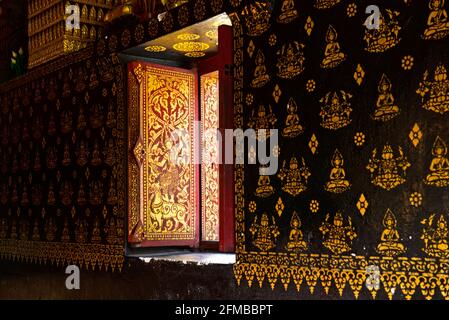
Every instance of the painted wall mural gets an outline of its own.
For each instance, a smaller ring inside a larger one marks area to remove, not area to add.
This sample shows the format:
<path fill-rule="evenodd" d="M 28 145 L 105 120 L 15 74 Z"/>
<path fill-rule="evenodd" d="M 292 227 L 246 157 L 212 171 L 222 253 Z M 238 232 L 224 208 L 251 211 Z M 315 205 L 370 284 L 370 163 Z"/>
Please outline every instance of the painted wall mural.
<path fill-rule="evenodd" d="M 236 47 L 236 56 L 243 55 L 242 96 L 236 99 L 241 103 L 245 97 L 242 119 L 244 128 L 275 128 L 279 130 L 279 172 L 272 176 L 259 175 L 258 165 L 245 165 L 243 178 L 236 174 L 237 205 L 241 205 L 239 191 L 244 201 L 243 213 L 237 209 L 238 261 L 234 268 L 236 280 L 241 285 L 297 290 L 300 297 L 311 295 L 353 298 L 410 299 L 415 298 L 436 299 L 449 298 L 449 244 L 447 187 L 449 179 L 446 114 L 449 96 L 446 62 L 449 56 L 448 4 L 443 1 L 379 1 L 380 24 L 378 29 L 370 29 L 364 24 L 369 15 L 364 12 L 370 1 L 352 1 L 318 0 L 314 1 L 283 0 L 250 2 L 241 11 L 241 35 L 235 28 L 236 40 L 241 39 L 242 47 Z M 241 75 L 237 65 L 236 78 Z"/>

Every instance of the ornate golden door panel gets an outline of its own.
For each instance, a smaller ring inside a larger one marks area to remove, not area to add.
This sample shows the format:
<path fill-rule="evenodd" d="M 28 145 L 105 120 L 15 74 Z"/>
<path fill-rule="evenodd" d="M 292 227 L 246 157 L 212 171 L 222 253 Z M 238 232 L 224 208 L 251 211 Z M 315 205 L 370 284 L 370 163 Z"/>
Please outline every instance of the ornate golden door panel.
<path fill-rule="evenodd" d="M 182 245 L 195 246 L 198 241 L 199 227 L 197 187 L 199 178 L 194 151 L 197 139 L 194 125 L 197 118 L 196 106 L 197 84 L 195 72 L 191 71 L 139 62 L 129 64 L 129 129 L 129 166 L 130 203 L 129 207 L 130 227 L 129 241 L 143 246 Z"/>

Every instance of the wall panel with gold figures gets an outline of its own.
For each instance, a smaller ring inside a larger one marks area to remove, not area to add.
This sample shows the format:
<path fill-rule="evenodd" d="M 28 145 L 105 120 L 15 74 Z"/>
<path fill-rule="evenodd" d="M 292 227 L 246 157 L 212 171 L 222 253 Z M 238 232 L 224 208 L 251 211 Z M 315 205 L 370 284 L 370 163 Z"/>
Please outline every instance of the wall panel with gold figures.
<path fill-rule="evenodd" d="M 233 267 L 237 282 L 251 287 L 268 286 L 276 290 L 297 290 L 301 296 L 328 294 L 333 297 L 395 299 L 449 299 L 449 236 L 447 223 L 449 219 L 447 189 L 449 182 L 447 115 L 449 108 L 449 81 L 447 77 L 449 52 L 449 4 L 444 1 L 397 0 L 376 2 L 381 12 L 379 30 L 370 30 L 363 25 L 368 16 L 364 11 L 371 1 L 315 0 L 311 1 L 279 0 L 272 8 L 270 3 L 259 2 L 247 5 L 240 15 L 243 27 L 243 41 L 234 55 L 243 61 L 243 89 L 236 99 L 236 109 L 243 108 L 243 128 L 266 129 L 279 128 L 279 146 L 274 152 L 279 158 L 280 170 L 275 176 L 259 176 L 258 166 L 245 165 L 243 178 L 239 166 L 236 170 L 238 263 Z"/>

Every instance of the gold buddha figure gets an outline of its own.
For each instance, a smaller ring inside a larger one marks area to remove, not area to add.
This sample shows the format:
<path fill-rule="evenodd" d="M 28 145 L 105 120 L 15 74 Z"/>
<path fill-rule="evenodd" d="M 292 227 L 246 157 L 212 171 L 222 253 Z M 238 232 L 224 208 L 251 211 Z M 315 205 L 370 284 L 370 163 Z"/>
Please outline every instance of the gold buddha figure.
<path fill-rule="evenodd" d="M 273 113 L 271 105 L 269 108 L 269 113 L 267 114 L 264 106 L 260 105 L 258 109 L 257 116 L 254 115 L 254 110 L 252 111 L 252 115 L 247 125 L 252 129 L 256 130 L 257 138 L 259 140 L 264 140 L 270 136 L 270 130 L 274 125 L 277 121 L 276 117 Z M 259 132 L 259 130 L 265 130 L 265 137 L 262 132 Z"/>
<path fill-rule="evenodd" d="M 399 156 L 395 157 L 392 147 L 388 144 L 384 146 L 380 159 L 377 158 L 377 150 L 373 149 L 372 155 L 366 168 L 370 171 L 373 184 L 387 190 L 390 190 L 402 184 L 406 181 L 405 177 L 406 171 L 411 165 L 403 153 L 402 148 L 399 146 Z"/>
<path fill-rule="evenodd" d="M 378 53 L 383 52 L 396 46 L 400 41 L 399 32 L 401 28 L 397 20 L 397 16 L 399 16 L 399 12 L 386 9 L 386 14 L 380 14 L 379 21 L 379 29 L 366 29 L 364 39 L 366 43 L 366 47 L 365 50 L 369 52 Z"/>
<path fill-rule="evenodd" d="M 385 74 L 383 74 L 378 86 L 378 90 L 379 94 L 376 105 L 376 108 L 373 115 L 373 120 L 383 121 L 387 121 L 392 119 L 398 115 L 400 111 L 398 106 L 395 105 L 395 100 L 391 92 L 392 86 L 390 81 Z"/>
<path fill-rule="evenodd" d="M 304 69 L 305 56 L 303 50 L 305 45 L 296 41 L 292 43 L 286 44 L 282 46 L 281 50 L 277 51 L 278 59 L 277 65 L 278 71 L 278 77 L 285 79 L 290 79 L 295 77 L 302 73 Z"/>
<path fill-rule="evenodd" d="M 271 196 L 274 192 L 274 188 L 271 185 L 270 177 L 265 175 L 261 175 L 259 178 L 258 182 L 258 186 L 256 190 L 255 195 L 259 197 L 264 198 Z"/>
<path fill-rule="evenodd" d="M 289 23 L 298 17 L 298 13 L 296 9 L 295 10 L 295 5 L 294 0 L 284 0 L 281 9 L 281 13 L 279 16 L 277 20 L 279 23 L 283 23 L 285 24 Z"/>
<path fill-rule="evenodd" d="M 333 254 L 341 254 L 350 251 L 351 249 L 352 242 L 357 236 L 355 229 L 352 225 L 352 221 L 350 217 L 348 217 L 348 225 L 345 226 L 343 217 L 341 212 L 337 212 L 333 220 L 332 225 L 329 221 L 329 214 L 327 214 L 325 222 L 324 221 L 319 230 L 320 230 L 323 236 L 323 245 L 330 250 Z"/>
<path fill-rule="evenodd" d="M 351 186 L 348 180 L 345 179 L 346 175 L 343 167 L 344 163 L 344 159 L 338 149 L 336 149 L 333 156 L 331 163 L 333 167 L 330 174 L 330 181 L 327 182 L 325 186 L 325 190 L 329 192 L 336 193 L 342 193 L 348 190 Z"/>
<path fill-rule="evenodd" d="M 432 257 L 445 259 L 449 258 L 449 233 L 446 220 L 442 214 L 434 227 L 435 214 L 432 214 L 429 219 L 424 219 L 421 223 L 426 226 L 421 237 L 424 242 L 424 246 L 423 251 Z"/>
<path fill-rule="evenodd" d="M 425 184 L 434 186 L 439 187 L 445 187 L 449 186 L 449 161 L 447 157 L 447 147 L 444 141 L 438 136 L 435 141 L 432 150 L 432 154 L 434 157 L 431 162 L 429 170 L 431 171 L 424 180 Z"/>
<path fill-rule="evenodd" d="M 427 23 L 427 27 L 424 32 L 423 39 L 431 40 L 436 40 L 444 38 L 449 35 L 449 24 L 447 12 L 444 8 L 445 0 L 429 0 L 429 7 L 431 11 L 428 17 Z"/>
<path fill-rule="evenodd" d="M 342 62 L 346 60 L 346 55 L 339 50 L 341 50 L 339 42 L 337 40 L 338 35 L 335 29 L 334 29 L 330 24 L 326 36 L 326 41 L 325 56 L 321 64 L 321 67 L 326 69 L 330 68 L 334 68 L 338 66 Z"/>
<path fill-rule="evenodd" d="M 252 225 L 249 230 L 251 232 L 253 239 L 253 244 L 262 251 L 265 252 L 275 247 L 276 240 L 280 233 L 276 224 L 274 217 L 272 217 L 272 223 L 270 226 L 270 222 L 267 213 L 263 213 L 259 224 L 258 220 L 256 216 Z"/>
<path fill-rule="evenodd" d="M 252 36 L 260 36 L 269 29 L 271 16 L 270 3 L 268 2 L 256 1 L 255 3 L 247 5 L 242 13 L 247 29 L 247 35 Z"/>
<path fill-rule="evenodd" d="M 278 177 L 283 181 L 283 185 L 282 189 L 286 192 L 295 197 L 307 189 L 307 185 L 308 179 L 311 174 L 308 168 L 305 163 L 304 158 L 302 158 L 302 165 L 300 168 L 297 160 L 294 156 L 290 161 L 288 170 L 286 167 L 286 161 L 283 162 L 283 166 L 279 173 L 278 172 Z"/>
<path fill-rule="evenodd" d="M 254 88 L 260 88 L 264 86 L 269 82 L 270 78 L 271 77 L 267 74 L 267 70 L 265 64 L 265 57 L 262 51 L 260 49 L 257 54 L 255 62 L 256 62 L 256 66 L 254 74 L 254 78 L 255 77 L 252 81 L 251 86 Z"/>
<path fill-rule="evenodd" d="M 296 211 L 294 211 L 293 214 L 292 218 L 290 223 L 291 229 L 289 236 L 289 240 L 286 248 L 289 252 L 298 253 L 305 251 L 309 248 L 306 242 L 303 238 L 303 234 L 301 230 L 300 231 L 301 225 L 301 221 Z"/>
<path fill-rule="evenodd" d="M 343 91 L 340 91 L 341 99 L 337 92 L 331 93 L 332 92 L 327 93 L 325 97 L 320 100 L 321 104 L 323 105 L 321 108 L 320 115 L 322 119 L 321 126 L 327 129 L 336 130 L 348 126 L 352 121 L 351 117 L 350 117 L 353 110 L 349 101 L 352 97 L 352 95 Z"/>
<path fill-rule="evenodd" d="M 420 86 L 416 92 L 421 96 L 423 102 L 425 102 L 422 107 L 427 110 L 435 112 L 441 114 L 443 114 L 449 111 L 449 81 L 447 78 L 447 70 L 443 64 L 439 64 L 435 71 L 434 77 L 434 81 L 428 80 L 429 72 L 426 70 L 423 77 L 423 80 L 420 84 Z"/>
<path fill-rule="evenodd" d="M 284 137 L 293 138 L 294 138 L 301 134 L 304 130 L 303 126 L 300 125 L 299 117 L 297 113 L 297 109 L 298 109 L 297 105 L 294 99 L 292 98 L 291 97 L 287 105 L 287 109 L 288 113 L 285 124 L 287 126 L 283 129 L 282 133 Z"/>
<path fill-rule="evenodd" d="M 380 242 L 377 247 L 377 251 L 380 255 L 390 257 L 394 257 L 398 255 L 402 254 L 406 251 L 406 247 L 403 244 L 399 242 L 400 240 L 399 232 L 397 230 L 397 222 L 395 217 L 390 209 L 388 209 L 384 217 L 383 222 L 383 226 L 386 228 L 382 231 Z"/>

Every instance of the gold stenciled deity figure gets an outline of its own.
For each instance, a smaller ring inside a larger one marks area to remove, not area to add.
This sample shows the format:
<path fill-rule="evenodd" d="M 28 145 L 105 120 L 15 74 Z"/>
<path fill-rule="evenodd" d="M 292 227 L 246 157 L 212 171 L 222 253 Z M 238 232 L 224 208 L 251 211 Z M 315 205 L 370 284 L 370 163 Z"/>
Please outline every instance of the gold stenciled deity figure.
<path fill-rule="evenodd" d="M 260 49 L 257 54 L 255 62 L 256 62 L 256 66 L 254 74 L 254 78 L 251 83 L 252 88 L 260 88 L 264 86 L 269 82 L 270 78 L 270 77 L 267 72 L 267 70 L 265 64 L 265 57 L 262 51 Z"/>
<path fill-rule="evenodd" d="M 253 244 L 259 249 L 264 252 L 268 251 L 273 248 L 274 248 L 276 244 L 276 240 L 280 233 L 275 221 L 274 217 L 272 217 L 272 221 L 271 225 L 267 213 L 263 213 L 259 224 L 257 216 L 254 219 L 254 221 L 249 230 L 251 232 L 253 239 Z"/>
<path fill-rule="evenodd" d="M 400 112 L 399 106 L 395 105 L 395 100 L 393 94 L 391 93 L 392 85 L 390 81 L 387 76 L 383 74 L 378 86 L 378 90 L 379 94 L 376 105 L 376 108 L 372 117 L 374 120 L 383 121 L 388 121 L 392 119 L 397 116 Z"/>
<path fill-rule="evenodd" d="M 347 252 L 351 250 L 352 242 L 357 236 L 350 217 L 348 217 L 348 225 L 345 225 L 343 217 L 341 212 L 337 212 L 334 218 L 332 223 L 329 222 L 330 215 L 327 214 L 325 222 L 323 222 L 319 230 L 320 230 L 323 236 L 323 245 L 330 250 L 333 254 L 341 254 Z"/>
<path fill-rule="evenodd" d="M 342 0 L 315 0 L 315 2 L 314 7 L 320 9 L 328 9 L 338 4 Z"/>
<path fill-rule="evenodd" d="M 369 52 L 376 53 L 380 53 L 392 48 L 397 45 L 400 41 L 399 32 L 401 28 L 397 20 L 398 15 L 399 17 L 399 12 L 386 9 L 386 15 L 381 13 L 379 17 L 379 28 L 370 29 L 366 28 L 365 33 L 364 39 L 366 43 L 365 50 Z"/>
<path fill-rule="evenodd" d="M 397 222 L 395 217 L 391 210 L 387 208 L 387 211 L 383 219 L 383 223 L 384 229 L 381 235 L 380 243 L 378 245 L 376 250 L 380 255 L 390 257 L 394 257 L 404 253 L 406 251 L 406 247 L 400 242 L 400 237 L 399 233 L 397 229 Z"/>
<path fill-rule="evenodd" d="M 281 49 L 277 52 L 278 58 L 277 66 L 278 70 L 278 77 L 285 79 L 290 79 L 295 77 L 303 72 L 304 68 L 305 57 L 303 50 L 305 47 L 305 45 L 296 41 L 283 45 Z"/>
<path fill-rule="evenodd" d="M 449 81 L 447 77 L 447 70 L 443 64 L 439 64 L 436 69 L 434 75 L 434 81 L 428 80 L 429 74 L 428 70 L 425 71 L 422 82 L 416 92 L 421 96 L 423 104 L 422 107 L 427 110 L 435 112 L 441 114 L 443 114 L 449 111 Z"/>
<path fill-rule="evenodd" d="M 289 236 L 289 240 L 287 244 L 286 249 L 290 252 L 295 253 L 299 253 L 307 250 L 308 248 L 307 242 L 305 241 L 304 240 L 302 231 L 300 230 L 301 226 L 301 221 L 296 211 L 294 211 L 291 220 L 290 224 L 291 230 Z"/>
<path fill-rule="evenodd" d="M 331 163 L 333 168 L 331 170 L 330 176 L 330 180 L 326 183 L 325 188 L 326 191 L 334 193 L 342 193 L 350 189 L 351 185 L 349 181 L 345 179 L 346 175 L 344 167 L 343 169 L 344 161 L 343 157 L 337 148 L 336 149 L 333 156 Z"/>
<path fill-rule="evenodd" d="M 424 246 L 423 251 L 432 257 L 445 259 L 449 258 L 449 232 L 447 222 L 442 214 L 434 227 L 435 214 L 432 214 L 429 219 L 425 219 L 421 222 L 425 227 L 422 234 L 421 238 L 424 242 Z"/>
<path fill-rule="evenodd" d="M 307 189 L 308 178 L 312 175 L 311 174 L 307 166 L 306 166 L 304 158 L 302 158 L 302 164 L 300 167 L 296 158 L 294 156 L 290 161 L 288 168 L 286 168 L 286 161 L 284 160 L 282 168 L 278 174 L 278 176 L 283 182 L 282 190 L 295 197 Z"/>
<path fill-rule="evenodd" d="M 288 114 L 285 123 L 286 127 L 283 129 L 282 133 L 283 137 L 294 138 L 303 133 L 304 129 L 301 125 L 299 119 L 298 112 L 297 114 L 298 109 L 297 105 L 294 99 L 290 97 L 289 103 L 288 101 L 287 108 Z"/>
<path fill-rule="evenodd" d="M 427 24 L 427 28 L 426 28 L 422 37 L 427 40 L 438 40 L 444 38 L 449 35 L 449 24 L 447 12 L 444 8 L 445 2 L 444 0 L 429 0 L 429 7 L 431 11 L 428 17 Z"/>
<path fill-rule="evenodd" d="M 281 13 L 278 18 L 277 21 L 280 23 L 286 24 L 289 23 L 298 17 L 298 13 L 296 9 L 295 10 L 295 5 L 294 0 L 284 0 L 281 9 Z"/>
<path fill-rule="evenodd" d="M 327 93 L 325 97 L 320 100 L 322 105 L 320 113 L 322 120 L 320 125 L 326 129 L 335 130 L 348 126 L 352 121 L 351 117 L 350 117 L 353 110 L 351 107 L 350 100 L 352 97 L 352 95 L 341 90 L 340 92 L 341 98 L 337 92 L 331 92 Z"/>
<path fill-rule="evenodd" d="M 433 144 L 432 153 L 434 157 L 432 160 L 429 168 L 430 172 L 424 180 L 425 184 L 434 186 L 439 187 L 445 187 L 449 186 L 449 161 L 447 157 L 447 147 L 444 141 L 438 136 Z"/>
<path fill-rule="evenodd" d="M 252 115 L 248 122 L 248 126 L 252 129 L 256 130 L 256 135 L 258 140 L 264 140 L 270 136 L 270 129 L 272 129 L 277 120 L 272 110 L 272 106 L 269 106 L 269 113 L 267 114 L 264 106 L 260 105 L 257 112 L 257 115 L 254 115 L 254 110 L 252 111 Z M 262 130 L 265 130 L 265 135 L 263 135 Z"/>
<path fill-rule="evenodd" d="M 274 188 L 271 184 L 270 177 L 267 175 L 260 175 L 258 181 L 258 186 L 256 189 L 255 194 L 257 197 L 264 198 L 271 196 L 274 192 Z"/>
<path fill-rule="evenodd" d="M 377 149 L 373 149 L 372 155 L 366 168 L 370 171 L 373 184 L 387 190 L 390 190 L 397 187 L 405 182 L 406 171 L 411 165 L 408 161 L 407 157 L 404 154 L 401 147 L 399 147 L 399 156 L 395 157 L 392 147 L 388 143 L 384 147 L 380 158 L 377 158 Z"/>
<path fill-rule="evenodd" d="M 257 1 L 253 4 L 250 4 L 246 6 L 242 13 L 247 29 L 247 34 L 250 36 L 259 36 L 269 29 L 271 16 L 270 3 L 267 1 Z"/>
<path fill-rule="evenodd" d="M 326 69 L 330 68 L 334 68 L 338 66 L 342 62 L 346 60 L 346 54 L 342 53 L 339 42 L 337 40 L 338 35 L 336 31 L 330 24 L 326 34 L 326 45 L 324 54 L 324 58 L 321 64 L 321 67 Z"/>

